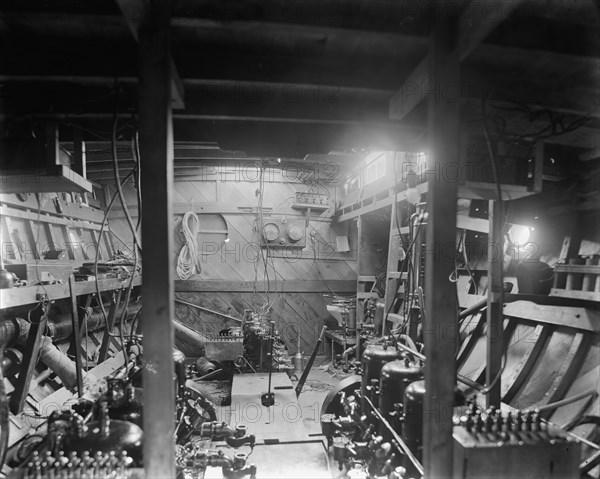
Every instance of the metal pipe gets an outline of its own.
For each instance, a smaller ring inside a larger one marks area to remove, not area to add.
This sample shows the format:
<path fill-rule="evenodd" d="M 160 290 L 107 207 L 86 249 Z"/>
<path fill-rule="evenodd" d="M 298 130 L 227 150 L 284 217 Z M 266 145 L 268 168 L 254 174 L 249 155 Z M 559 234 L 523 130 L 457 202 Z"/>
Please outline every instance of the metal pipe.
<path fill-rule="evenodd" d="M 457 374 L 457 380 L 466 385 L 479 391 L 485 388 L 478 383 L 462 375 Z M 412 354 L 419 359 L 426 361 L 426 356 L 413 349 L 399 342 L 397 342 L 396 346 Z"/>
<path fill-rule="evenodd" d="M 0 345 L 4 345 L 23 344 L 29 334 L 30 323 L 22 318 L 16 317 L 0 322 Z M 71 317 L 68 313 L 66 314 L 55 314 L 48 320 L 46 335 L 50 337 L 55 341 L 69 338 L 73 332 Z M 99 308 L 94 308 L 93 312 L 82 320 L 81 328 L 85 327 L 89 333 L 101 329 L 105 327 L 104 317 Z M 127 321 L 131 320 L 142 306 L 136 303 L 128 305 L 127 310 Z M 123 312 L 122 308 L 119 312 Z"/>
<path fill-rule="evenodd" d="M 598 392 L 594 389 L 590 389 L 590 390 L 577 394 L 568 398 L 563 399 L 552 403 L 549 403 L 543 406 L 536 408 L 538 412 L 546 410 L 554 409 L 562 406 L 567 405 L 589 396 L 594 396 L 594 398 L 598 396 Z"/>
<path fill-rule="evenodd" d="M 459 320 L 463 319 L 472 314 L 475 313 L 487 305 L 487 296 L 486 298 L 479 301 L 475 303 L 461 312 L 459 313 L 458 318 Z"/>
<path fill-rule="evenodd" d="M 200 333 L 191 328 L 176 320 L 172 321 L 174 329 L 175 338 L 180 340 L 190 346 L 194 346 L 201 350 L 202 350 L 202 354 L 197 354 L 200 356 L 204 356 L 204 352 L 206 337 Z"/>
<path fill-rule="evenodd" d="M 346 362 L 350 353 L 354 352 L 356 350 L 356 346 L 352 346 L 352 347 L 346 349 L 342 354 L 342 361 Z"/>
<path fill-rule="evenodd" d="M 244 321 L 241 319 L 239 319 L 229 315 L 207 308 L 176 298 L 175 297 L 175 302 L 177 302 L 203 311 L 218 315 L 227 319 L 228 319 L 241 323 Z"/>
<path fill-rule="evenodd" d="M 70 314 L 60 314 L 52 316 L 48 323 L 48 335 L 54 340 L 61 340 L 69 338 L 73 332 Z M 87 327 L 87 331 L 90 332 L 105 328 L 106 325 L 104 317 L 99 307 L 94 309 L 92 313 L 86 316 L 81 325 L 81 328 Z M 131 321 L 141 307 L 141 303 L 134 303 L 127 306 L 127 313 L 126 320 Z M 117 318 L 121 318 L 123 311 L 122 307 L 117 313 Z M 114 325 L 118 324 L 118 320 L 116 320 Z"/>
<path fill-rule="evenodd" d="M 67 389 L 72 391 L 74 387 L 78 384 L 77 369 L 76 364 L 58 348 L 53 344 L 51 339 L 47 336 L 42 337 L 42 343 L 40 349 L 40 361 L 42 362 L 60 378 L 63 384 Z M 82 385 L 83 383 L 83 373 L 82 375 Z"/>

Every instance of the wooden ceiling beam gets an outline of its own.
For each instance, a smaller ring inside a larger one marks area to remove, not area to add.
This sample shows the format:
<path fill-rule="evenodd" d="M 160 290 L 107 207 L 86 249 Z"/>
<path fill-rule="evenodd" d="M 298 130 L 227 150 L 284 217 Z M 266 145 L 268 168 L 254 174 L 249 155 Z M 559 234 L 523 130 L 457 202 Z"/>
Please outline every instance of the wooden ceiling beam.
<path fill-rule="evenodd" d="M 509 16 L 520 3 L 520 0 L 502 3 L 501 4 L 493 0 L 472 1 L 462 13 L 459 19 L 459 37 L 457 49 L 460 61 L 464 60 L 493 30 L 498 24 Z M 419 64 L 390 101 L 389 115 L 390 119 L 401 120 L 421 102 L 430 91 L 428 71 L 428 55 Z M 498 14 L 493 21 L 487 16 L 490 8 L 494 9 Z M 441 86 L 435 85 L 431 87 L 435 92 Z"/>
<path fill-rule="evenodd" d="M 139 42 L 139 27 L 142 20 L 142 16 L 144 9 L 143 0 L 117 0 L 117 3 L 123 15 L 131 33 L 136 41 Z M 171 90 L 171 105 L 173 109 L 181 109 L 185 108 L 184 97 L 184 87 L 175 65 L 171 57 L 170 62 Z"/>

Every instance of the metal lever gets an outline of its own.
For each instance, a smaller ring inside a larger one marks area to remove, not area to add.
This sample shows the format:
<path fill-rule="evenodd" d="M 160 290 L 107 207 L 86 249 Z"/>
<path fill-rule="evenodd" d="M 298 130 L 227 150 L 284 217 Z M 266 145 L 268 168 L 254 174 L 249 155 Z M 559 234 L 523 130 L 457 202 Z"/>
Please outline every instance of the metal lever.
<path fill-rule="evenodd" d="M 274 393 L 271 392 L 272 369 L 273 367 L 273 350 L 275 327 L 275 321 L 270 321 L 269 359 L 269 366 L 268 387 L 268 391 L 261 396 L 261 402 L 263 406 L 269 407 L 274 405 Z"/>
<path fill-rule="evenodd" d="M 325 333 L 327 326 L 323 326 L 323 327 L 310 357 L 307 365 L 295 389 L 297 398 L 299 396 L 303 388 L 305 382 L 311 369 L 314 362 Z"/>

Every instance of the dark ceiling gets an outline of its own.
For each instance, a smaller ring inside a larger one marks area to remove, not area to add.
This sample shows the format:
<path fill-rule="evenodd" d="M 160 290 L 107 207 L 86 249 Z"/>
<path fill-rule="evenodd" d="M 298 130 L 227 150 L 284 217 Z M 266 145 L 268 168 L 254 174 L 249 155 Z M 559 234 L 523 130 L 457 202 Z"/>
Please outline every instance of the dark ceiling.
<path fill-rule="evenodd" d="M 401 121 L 389 119 L 389 100 L 427 54 L 430 28 L 443 3 L 390 0 L 271 0 L 265 1 L 177 0 L 172 3 L 172 56 L 185 90 L 185 108 L 174 111 L 175 142 L 217 143 L 223 150 L 241 151 L 250 156 L 281 156 L 291 158 L 332 151 L 357 152 L 373 149 L 417 150 L 426 147 L 426 106 L 423 102 Z M 137 102 L 137 45 L 118 3 L 106 0 L 4 0 L 0 15 L 0 103 L 5 142 L 18 141 L 31 137 L 45 120 L 53 118 L 60 122 L 61 139 L 70 140 L 74 127 L 81 128 L 87 140 L 108 140 L 115 108 L 119 110 L 124 140 Z M 488 96 L 493 123 L 500 133 L 524 135 L 547 128 L 555 134 L 545 141 L 592 151 L 599 147 L 600 12 L 595 1 L 536 0 L 521 2 L 504 23 L 499 21 L 487 38 L 461 63 L 464 127 L 479 128 L 482 96 Z M 561 135 L 564 126 L 578 124 L 578 129 Z M 489 22 L 495 22 L 495 10 L 488 10 Z M 444 3 L 462 9 L 462 1 Z M 507 2 L 487 2 L 501 9 Z"/>

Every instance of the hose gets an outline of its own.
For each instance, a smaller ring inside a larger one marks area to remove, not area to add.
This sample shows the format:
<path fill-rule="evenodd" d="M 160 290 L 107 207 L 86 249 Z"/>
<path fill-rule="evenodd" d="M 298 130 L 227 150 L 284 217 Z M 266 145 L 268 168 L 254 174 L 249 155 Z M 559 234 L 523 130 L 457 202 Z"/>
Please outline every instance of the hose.
<path fill-rule="evenodd" d="M 185 239 L 185 243 L 180 251 L 177 261 L 177 273 L 180 279 L 185 280 L 194 274 L 199 273 L 201 269 L 198 257 L 198 245 L 197 240 L 199 221 L 198 216 L 193 212 L 185 212 L 182 222 L 181 227 Z"/>

